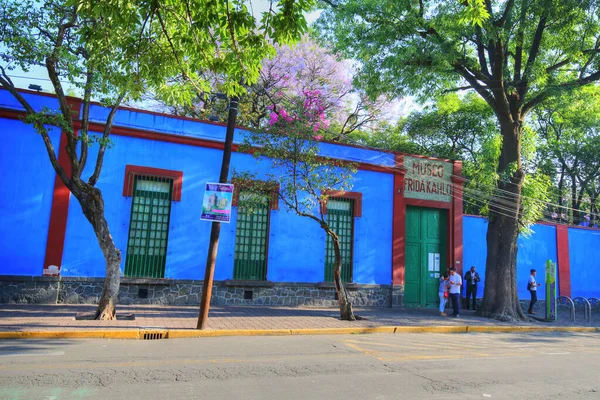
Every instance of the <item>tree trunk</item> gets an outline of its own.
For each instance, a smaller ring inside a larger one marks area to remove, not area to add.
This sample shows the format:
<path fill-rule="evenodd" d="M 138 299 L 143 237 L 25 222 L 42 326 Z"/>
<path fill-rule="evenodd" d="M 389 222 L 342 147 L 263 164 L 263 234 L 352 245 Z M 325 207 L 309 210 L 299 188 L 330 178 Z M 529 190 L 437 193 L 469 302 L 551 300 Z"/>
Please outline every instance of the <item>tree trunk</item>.
<path fill-rule="evenodd" d="M 120 266 L 122 258 L 120 250 L 116 248 L 106 220 L 104 216 L 104 204 L 100 189 L 84 184 L 81 190 L 72 190 L 73 194 L 77 197 L 82 208 L 84 214 L 92 226 L 96 235 L 99 245 L 104 255 L 106 264 L 106 276 L 103 290 L 94 319 L 105 320 L 112 320 L 116 319 L 116 306 L 120 283 Z"/>
<path fill-rule="evenodd" d="M 486 239 L 487 243 L 486 276 L 483 301 L 478 313 L 482 316 L 506 321 L 526 319 L 518 301 L 516 265 L 517 251 L 517 243 L 521 205 L 521 193 L 525 175 L 520 162 L 520 152 L 521 124 L 513 124 L 510 118 L 506 117 L 504 121 L 500 121 L 503 142 L 498 171 L 501 176 L 511 170 L 509 182 L 506 182 L 506 176 L 500 179 L 496 193 L 490 200 L 489 222 Z"/>
<path fill-rule="evenodd" d="M 572 219 L 571 221 L 573 225 L 575 225 L 579 224 L 581 215 L 575 210 L 578 209 L 577 204 L 577 189 L 576 176 L 572 175 L 571 176 L 571 207 Z"/>
<path fill-rule="evenodd" d="M 564 187 L 565 169 L 564 165 L 561 165 L 561 172 L 559 181 L 558 186 L 558 201 L 559 207 L 557 211 L 558 215 L 558 219 L 561 223 L 563 219 L 562 216 L 563 212 L 566 216 L 563 199 L 564 193 L 563 195 Z"/>
<path fill-rule="evenodd" d="M 348 296 L 348 294 L 343 284 L 341 277 L 341 253 L 339 239 L 339 237 L 331 230 L 326 233 L 331 236 L 334 247 L 335 261 L 333 270 L 335 287 L 338 298 L 338 302 L 340 309 L 341 320 L 354 321 L 357 319 L 353 312 L 352 304 Z"/>

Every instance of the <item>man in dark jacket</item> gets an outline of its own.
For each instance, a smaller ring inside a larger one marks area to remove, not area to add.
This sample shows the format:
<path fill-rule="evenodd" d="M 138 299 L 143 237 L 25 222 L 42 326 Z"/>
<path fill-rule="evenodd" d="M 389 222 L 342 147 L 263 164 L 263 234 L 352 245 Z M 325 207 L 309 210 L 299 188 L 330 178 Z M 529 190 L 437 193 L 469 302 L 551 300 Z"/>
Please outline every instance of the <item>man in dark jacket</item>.
<path fill-rule="evenodd" d="M 464 279 L 466 283 L 466 309 L 469 310 L 470 308 L 470 302 L 471 296 L 473 301 L 473 310 L 476 310 L 476 306 L 477 286 L 478 282 L 480 282 L 480 277 L 473 265 L 470 270 L 465 274 Z"/>

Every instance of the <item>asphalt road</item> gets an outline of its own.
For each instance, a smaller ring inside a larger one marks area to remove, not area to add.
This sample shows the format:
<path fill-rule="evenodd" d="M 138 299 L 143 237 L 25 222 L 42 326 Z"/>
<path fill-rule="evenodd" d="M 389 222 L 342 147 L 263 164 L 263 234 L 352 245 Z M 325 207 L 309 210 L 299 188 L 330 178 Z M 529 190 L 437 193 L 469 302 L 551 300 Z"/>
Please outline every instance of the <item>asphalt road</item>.
<path fill-rule="evenodd" d="M 75 399 L 300 399 L 562 399 L 600 399 L 600 335 L 571 333 L 535 334 L 472 334 L 399 334 L 279 337 L 233 337 L 146 341 L 106 340 L 0 341 L 0 399 L 39 399 L 52 400 Z"/>

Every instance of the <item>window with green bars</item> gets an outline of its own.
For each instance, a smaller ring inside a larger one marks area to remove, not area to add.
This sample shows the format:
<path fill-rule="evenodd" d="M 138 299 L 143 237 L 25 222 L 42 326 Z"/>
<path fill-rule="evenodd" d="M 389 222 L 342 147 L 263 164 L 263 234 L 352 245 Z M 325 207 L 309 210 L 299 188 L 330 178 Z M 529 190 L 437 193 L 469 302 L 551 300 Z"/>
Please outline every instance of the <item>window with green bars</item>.
<path fill-rule="evenodd" d="M 145 176 L 136 176 L 133 181 L 133 194 L 129 234 L 125 267 L 125 276 L 136 277 L 163 278 L 165 273 L 167 246 L 173 184 L 173 179 L 161 177 Z"/>
<path fill-rule="evenodd" d="M 327 200 L 327 222 L 332 229 L 338 236 L 340 241 L 341 259 L 341 277 L 343 282 L 352 282 L 353 237 L 354 219 L 354 200 L 347 198 L 338 197 Z M 333 241 L 329 235 L 327 235 L 326 251 L 325 282 L 333 282 L 333 271 L 335 260 L 335 255 Z"/>
<path fill-rule="evenodd" d="M 244 198 L 249 195 L 242 192 L 239 194 L 240 204 L 238 208 L 236 234 L 235 256 L 234 261 L 234 279 L 239 280 L 266 280 L 268 235 L 269 231 L 270 201 L 270 196 L 267 195 L 261 196 L 257 200 L 257 195 L 252 193 L 252 207 L 244 207 L 243 202 Z"/>

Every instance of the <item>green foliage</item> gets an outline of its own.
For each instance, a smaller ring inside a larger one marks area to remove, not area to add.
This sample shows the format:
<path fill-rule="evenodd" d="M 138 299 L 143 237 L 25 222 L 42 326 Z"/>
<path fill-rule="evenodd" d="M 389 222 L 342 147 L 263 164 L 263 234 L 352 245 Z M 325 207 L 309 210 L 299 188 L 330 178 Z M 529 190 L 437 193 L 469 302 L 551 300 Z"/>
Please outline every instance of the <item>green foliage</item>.
<path fill-rule="evenodd" d="M 598 196 L 596 188 L 600 179 L 600 154 L 597 150 L 600 146 L 600 94 L 596 87 L 583 87 L 574 93 L 554 98 L 534 113 L 533 119 L 536 129 L 540 136 L 540 147 L 537 157 L 538 167 L 552 176 L 555 187 L 552 201 L 564 207 L 555 207 L 548 210 L 549 214 L 555 212 L 555 218 L 564 213 L 563 221 L 568 218 L 575 223 L 582 222 L 585 213 L 591 209 Z M 592 214 L 594 220 L 599 219 Z"/>
<path fill-rule="evenodd" d="M 217 90 L 229 96 L 244 94 L 246 85 L 252 85 L 258 81 L 262 60 L 275 54 L 273 43 L 289 43 L 298 40 L 307 29 L 303 13 L 312 7 L 313 0 L 284 0 L 274 3 L 269 11 L 263 14 L 261 22 L 257 21 L 244 0 L 215 1 L 211 0 L 162 0 L 158 2 L 111 0 L 98 1 L 82 0 L 79 5 L 81 13 L 91 17 L 101 17 L 115 21 L 120 26 L 138 28 L 141 37 L 146 37 L 151 41 L 152 57 L 140 65 L 149 78 L 149 83 L 168 104 L 191 105 L 198 96 L 212 91 L 216 85 L 213 79 L 217 80 Z M 139 56 L 139 51 L 133 47 L 127 47 L 127 59 L 134 59 Z M 94 41 L 100 41 L 101 37 L 97 34 Z"/>
<path fill-rule="evenodd" d="M 521 232 L 525 235 L 532 234 L 531 225 L 540 220 L 547 208 L 547 203 L 550 199 L 549 192 L 552 182 L 548 176 L 540 173 L 536 173 L 526 175 L 522 193 L 522 209 L 520 219 Z"/>
<path fill-rule="evenodd" d="M 466 75 L 479 78 L 482 89 L 487 92 L 494 59 L 492 47 L 499 43 L 504 46 L 505 67 L 502 73 L 507 93 L 514 92 L 517 84 L 527 86 L 520 94 L 524 104 L 541 93 L 545 96 L 573 88 L 563 83 L 576 81 L 597 71 L 596 38 L 600 30 L 597 0 L 507 0 L 486 2 L 482 0 L 455 1 L 369 0 L 343 0 L 325 10 L 317 23 L 324 40 L 335 45 L 337 51 L 360 62 L 359 83 L 373 93 L 415 94 L 423 101 L 464 81 Z M 536 40 L 535 33 L 541 18 L 544 22 L 539 52 L 528 57 Z M 482 56 L 487 62 L 482 66 L 478 51 L 478 43 L 483 49 Z M 520 71 L 515 82 L 515 67 Z M 525 49 L 522 54 L 517 48 Z"/>
<path fill-rule="evenodd" d="M 481 26 L 490 18 L 490 14 L 486 7 L 485 0 L 466 0 L 466 7 L 461 11 L 459 22 L 462 24 L 470 23 L 471 24 Z"/>

